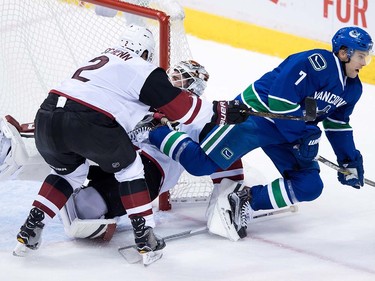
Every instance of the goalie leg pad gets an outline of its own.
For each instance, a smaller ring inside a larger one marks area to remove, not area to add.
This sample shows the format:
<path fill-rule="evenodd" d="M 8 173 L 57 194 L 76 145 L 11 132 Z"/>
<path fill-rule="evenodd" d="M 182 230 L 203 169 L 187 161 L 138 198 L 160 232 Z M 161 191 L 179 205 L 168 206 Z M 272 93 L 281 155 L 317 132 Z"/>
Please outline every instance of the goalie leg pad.
<path fill-rule="evenodd" d="M 101 238 L 107 241 L 111 240 L 115 230 L 117 221 L 116 219 L 105 219 L 104 215 L 107 210 L 104 200 L 100 198 L 100 195 L 91 187 L 87 187 L 89 188 L 76 190 L 74 194 L 69 199 L 60 212 L 60 216 L 64 226 L 65 233 L 72 238 L 87 238 L 91 239 L 96 238 Z M 91 204 L 96 206 L 96 208 L 86 208 Z M 80 198 L 80 201 L 75 199 Z"/>
<path fill-rule="evenodd" d="M 19 132 L 13 125 L 9 123 L 4 119 L 0 119 L 0 132 L 1 130 L 3 140 L 1 142 L 2 147 L 0 150 L 1 154 L 0 173 L 0 180 L 4 180 L 12 178 L 13 174 L 15 176 L 17 171 L 25 164 L 26 164 L 29 158 L 25 145 Z"/>
<path fill-rule="evenodd" d="M 208 212 L 208 220 L 207 225 L 209 232 L 229 239 L 233 241 L 238 241 L 240 238 L 232 221 L 231 214 L 231 207 L 228 198 L 228 194 L 232 193 L 235 190 L 240 188 L 242 186 L 236 182 L 227 179 L 223 179 L 220 186 L 217 188 L 220 188 L 220 193 L 215 204 L 214 201 L 211 208 Z"/>

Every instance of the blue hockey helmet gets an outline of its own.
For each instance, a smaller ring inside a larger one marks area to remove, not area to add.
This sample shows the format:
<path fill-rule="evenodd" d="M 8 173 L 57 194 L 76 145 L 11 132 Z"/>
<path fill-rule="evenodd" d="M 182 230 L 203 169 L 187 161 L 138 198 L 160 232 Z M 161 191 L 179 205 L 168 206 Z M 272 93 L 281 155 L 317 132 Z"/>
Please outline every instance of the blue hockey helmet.
<path fill-rule="evenodd" d="M 332 39 L 332 43 L 333 53 L 337 53 L 343 46 L 348 48 L 347 52 L 349 59 L 355 50 L 365 51 L 372 52 L 373 42 L 370 35 L 364 30 L 358 27 L 345 27 L 338 30 Z"/>

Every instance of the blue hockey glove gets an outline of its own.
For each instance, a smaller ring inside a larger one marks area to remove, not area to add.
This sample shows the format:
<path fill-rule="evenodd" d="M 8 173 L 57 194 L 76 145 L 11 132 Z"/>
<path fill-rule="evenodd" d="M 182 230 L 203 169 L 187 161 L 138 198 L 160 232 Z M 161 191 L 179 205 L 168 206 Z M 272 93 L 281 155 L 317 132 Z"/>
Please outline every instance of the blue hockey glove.
<path fill-rule="evenodd" d="M 350 172 L 350 174 L 346 174 L 339 172 L 338 173 L 338 180 L 344 185 L 348 185 L 353 187 L 357 189 L 361 189 L 359 188 L 364 185 L 364 176 L 363 159 L 361 154 L 357 149 L 357 156 L 355 160 L 351 161 L 338 161 L 339 166 Z"/>
<path fill-rule="evenodd" d="M 307 132 L 294 144 L 293 145 L 293 152 L 296 158 L 301 161 L 305 162 L 312 161 L 314 160 L 318 153 L 320 137 L 321 137 L 321 131 L 318 126 L 312 125 L 307 125 Z"/>

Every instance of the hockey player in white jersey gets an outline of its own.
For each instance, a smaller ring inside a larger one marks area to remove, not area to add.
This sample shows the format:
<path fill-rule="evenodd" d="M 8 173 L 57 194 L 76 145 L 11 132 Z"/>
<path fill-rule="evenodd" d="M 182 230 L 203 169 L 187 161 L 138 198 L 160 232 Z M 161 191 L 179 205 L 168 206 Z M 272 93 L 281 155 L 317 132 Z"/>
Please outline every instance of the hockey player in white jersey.
<path fill-rule="evenodd" d="M 75 189 L 79 188 L 86 178 L 89 167 L 88 159 L 98 164 L 104 171 L 115 174 L 116 179 L 119 183 L 119 190 L 122 203 L 127 212 L 133 226 L 136 244 L 140 254 L 161 250 L 165 245 L 163 240 L 155 236 L 153 230 L 154 222 L 150 198 L 145 180 L 141 158 L 136 152 L 127 134 L 147 112 L 150 108 L 160 111 L 170 120 L 187 124 L 192 123 L 197 118 L 209 121 L 221 122 L 223 118 L 229 122 L 228 113 L 223 117 L 222 108 L 217 108 L 186 91 L 172 86 L 164 70 L 152 64 L 154 45 L 153 35 L 148 29 L 133 25 L 126 29 L 119 46 L 108 48 L 80 67 L 66 80 L 50 92 L 38 111 L 35 120 L 35 139 L 38 150 L 52 170 L 43 182 L 38 195 L 34 201 L 30 213 L 17 236 L 18 244 L 14 253 L 23 255 L 25 248 L 37 249 L 45 223 L 56 215 L 65 204 Z M 237 108 L 236 121 L 242 107 L 229 101 L 223 108 Z"/>
<path fill-rule="evenodd" d="M 76 189 L 60 212 L 65 232 L 72 238 L 96 238 L 100 237 L 106 240 L 110 240 L 116 228 L 117 218 L 126 214 L 117 190 L 118 183 L 113 174 L 104 172 L 99 166 L 91 165 L 88 174 L 88 183 L 80 188 Z M 40 174 L 35 175 L 35 167 L 39 170 L 44 169 L 45 163 L 39 154 L 39 161 L 29 159 L 22 140 L 31 141 L 34 127 L 34 123 L 20 124 L 9 115 L 1 121 L 0 139 L 2 143 L 1 147 L 5 160 L 0 161 L 0 180 L 11 179 L 26 179 L 43 180 L 44 176 Z M 145 176 L 151 200 L 175 186 L 184 169 L 178 162 L 174 161 L 148 142 L 147 133 L 143 131 L 142 124 L 149 122 L 153 118 L 151 113 L 139 125 L 139 129 L 135 129 L 128 134 L 141 157 L 144 166 Z M 173 85 L 200 96 L 204 93 L 209 75 L 203 66 L 193 60 L 180 62 L 168 70 L 169 79 Z M 216 191 L 223 178 L 241 182 L 244 178 L 241 160 L 225 171 L 218 171 L 211 176 Z M 27 137 L 21 139 L 21 134 Z M 6 132 L 7 138 L 2 132 Z"/>

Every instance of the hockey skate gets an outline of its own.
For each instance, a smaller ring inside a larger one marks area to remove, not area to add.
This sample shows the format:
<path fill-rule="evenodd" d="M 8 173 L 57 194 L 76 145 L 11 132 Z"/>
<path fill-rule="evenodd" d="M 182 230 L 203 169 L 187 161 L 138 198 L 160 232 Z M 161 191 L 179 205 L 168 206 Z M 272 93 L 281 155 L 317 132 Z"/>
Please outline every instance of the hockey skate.
<path fill-rule="evenodd" d="M 210 199 L 210 205 L 207 211 L 207 224 L 209 232 L 229 239 L 232 241 L 237 241 L 246 236 L 247 222 L 252 213 L 249 202 L 250 198 L 250 188 L 243 185 L 243 184 L 227 179 L 223 179 L 219 187 L 219 195 L 214 198 L 212 203 Z"/>
<path fill-rule="evenodd" d="M 146 266 L 154 262 L 162 257 L 162 253 L 161 251 L 165 246 L 165 240 L 155 235 L 152 228 L 145 225 L 145 219 L 142 217 L 137 217 L 132 219 L 131 220 L 131 224 L 132 223 L 137 251 L 141 254 L 143 260 L 143 264 Z"/>
<path fill-rule="evenodd" d="M 251 219 L 252 214 L 252 210 L 250 204 L 251 197 L 250 192 L 250 188 L 245 186 L 242 190 L 235 192 L 230 193 L 228 196 L 229 203 L 231 208 L 231 215 L 232 221 L 238 234 L 241 239 L 247 236 L 247 228 L 248 220 Z"/>
<path fill-rule="evenodd" d="M 13 252 L 13 255 L 18 256 L 25 256 L 27 249 L 35 250 L 38 249 L 41 243 L 41 235 L 45 224 L 41 221 L 44 219 L 44 212 L 39 209 L 34 207 L 30 212 L 28 217 L 23 225 L 21 226 L 20 231 L 17 235 L 17 239 L 18 243 L 16 247 Z"/>

